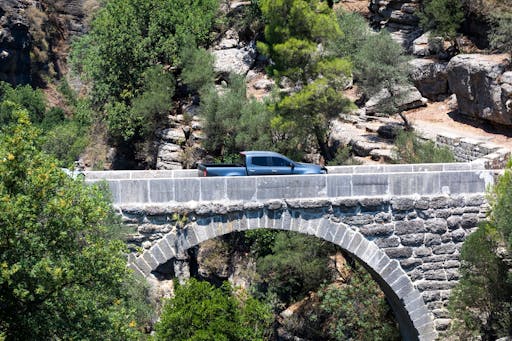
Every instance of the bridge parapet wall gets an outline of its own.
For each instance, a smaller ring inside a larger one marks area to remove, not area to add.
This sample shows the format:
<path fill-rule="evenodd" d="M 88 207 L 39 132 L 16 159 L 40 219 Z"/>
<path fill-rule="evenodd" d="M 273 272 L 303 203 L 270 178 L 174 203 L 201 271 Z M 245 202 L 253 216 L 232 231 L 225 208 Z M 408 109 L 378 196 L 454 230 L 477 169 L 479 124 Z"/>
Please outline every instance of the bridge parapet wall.
<path fill-rule="evenodd" d="M 214 177 L 210 178 L 190 177 L 177 178 L 145 177 L 133 178 L 132 175 L 120 174 L 107 179 L 113 196 L 114 204 L 139 203 L 156 204 L 174 202 L 227 200 L 253 201 L 286 198 L 325 198 L 359 196 L 410 195 L 418 194 L 423 195 L 474 193 L 484 193 L 487 185 L 493 182 L 493 171 L 483 170 L 479 164 L 462 163 L 464 164 L 400 165 L 369 167 L 335 167 L 328 175 L 305 175 L 272 177 L 266 176 L 244 177 Z M 98 181 L 98 174 L 88 175 L 86 180 L 90 182 Z"/>

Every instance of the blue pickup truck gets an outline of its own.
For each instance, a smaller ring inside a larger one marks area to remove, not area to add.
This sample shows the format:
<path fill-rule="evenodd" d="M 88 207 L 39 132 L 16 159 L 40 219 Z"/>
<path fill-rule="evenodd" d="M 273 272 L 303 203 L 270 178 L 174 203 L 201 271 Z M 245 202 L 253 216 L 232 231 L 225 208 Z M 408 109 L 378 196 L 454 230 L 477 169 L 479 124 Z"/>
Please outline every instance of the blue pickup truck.
<path fill-rule="evenodd" d="M 296 162 L 276 152 L 264 151 L 246 151 L 240 153 L 243 158 L 243 164 L 198 164 L 198 168 L 199 176 L 205 177 L 208 176 L 247 176 L 270 175 L 287 175 L 310 174 L 327 174 L 327 168 L 318 165 Z"/>

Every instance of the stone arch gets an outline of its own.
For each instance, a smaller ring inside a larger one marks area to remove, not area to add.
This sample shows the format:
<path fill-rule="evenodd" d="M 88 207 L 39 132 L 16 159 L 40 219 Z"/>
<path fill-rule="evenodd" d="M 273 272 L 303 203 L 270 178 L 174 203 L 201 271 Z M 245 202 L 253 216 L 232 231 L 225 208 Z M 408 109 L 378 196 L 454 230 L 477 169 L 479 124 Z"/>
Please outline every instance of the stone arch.
<path fill-rule="evenodd" d="M 146 277 L 160 265 L 165 263 L 177 255 L 178 250 L 186 250 L 208 240 L 236 231 L 243 231 L 262 228 L 293 231 L 314 236 L 336 244 L 359 260 L 371 274 L 378 283 L 385 294 L 399 323 L 402 340 L 435 340 L 437 336 L 431 315 L 426 306 L 421 294 L 414 286 L 411 280 L 402 268 L 397 260 L 392 259 L 373 242 L 368 240 L 360 233 L 342 223 L 317 214 L 311 215 L 303 215 L 293 212 L 274 210 L 266 210 L 261 207 L 249 211 L 213 215 L 195 220 L 177 231 L 168 233 L 151 247 L 138 257 L 130 259 L 129 266 L 137 273 Z"/>

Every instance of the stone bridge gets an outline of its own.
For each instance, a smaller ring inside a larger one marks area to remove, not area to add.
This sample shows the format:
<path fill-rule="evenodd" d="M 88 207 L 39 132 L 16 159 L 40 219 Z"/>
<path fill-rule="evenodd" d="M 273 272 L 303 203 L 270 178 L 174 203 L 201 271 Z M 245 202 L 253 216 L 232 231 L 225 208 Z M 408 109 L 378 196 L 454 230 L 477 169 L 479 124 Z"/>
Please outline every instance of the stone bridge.
<path fill-rule="evenodd" d="M 387 297 L 398 321 L 403 340 L 433 340 L 443 336 L 450 323 L 447 307 L 448 298 L 459 277 L 459 251 L 465 239 L 486 216 L 488 208 L 485 198 L 486 187 L 494 182 L 494 172 L 485 169 L 481 163 L 458 163 L 452 164 L 364 166 L 331 167 L 327 175 L 263 177 L 240 177 L 198 178 L 195 171 L 137 171 L 87 172 L 87 183 L 106 179 L 112 192 L 114 203 L 126 221 L 138 225 L 138 240 L 144 251 L 130 257 L 129 266 L 142 276 L 150 276 L 151 272 L 175 257 L 179 253 L 204 241 L 233 232 L 261 228 L 288 230 L 315 236 L 336 244 L 356 258 L 368 269 Z"/>

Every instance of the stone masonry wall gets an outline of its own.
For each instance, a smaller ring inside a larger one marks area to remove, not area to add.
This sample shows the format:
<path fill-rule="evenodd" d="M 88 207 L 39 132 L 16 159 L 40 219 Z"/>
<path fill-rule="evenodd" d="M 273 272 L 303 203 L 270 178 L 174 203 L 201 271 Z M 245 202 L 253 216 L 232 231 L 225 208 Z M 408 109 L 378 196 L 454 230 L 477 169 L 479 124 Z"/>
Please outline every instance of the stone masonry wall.
<path fill-rule="evenodd" d="M 501 147 L 494 144 L 479 140 L 454 136 L 444 135 L 441 134 L 436 136 L 436 144 L 440 146 L 447 147 L 452 151 L 457 162 L 481 162 L 486 169 L 504 169 L 510 156 L 510 150 Z"/>
<path fill-rule="evenodd" d="M 200 229 L 205 236 L 188 238 L 208 239 L 237 230 L 261 227 L 290 230 L 317 236 L 336 243 L 336 237 L 327 230 L 321 231 L 322 219 L 344 226 L 362 235 L 381 249 L 392 259 L 397 261 L 420 293 L 433 318 L 438 335 L 442 338 L 450 323 L 447 307 L 450 291 L 456 284 L 459 278 L 459 251 L 467 235 L 474 231 L 479 221 L 485 218 L 489 208 L 482 193 L 469 195 L 393 196 L 366 198 L 336 198 L 280 200 L 276 199 L 258 202 L 212 202 L 149 206 L 133 206 L 125 205 L 119 208 L 126 222 L 132 225 L 136 232 L 130 236 L 130 242 L 140 247 L 139 252 L 149 249 L 165 236 L 187 234 L 190 225 Z M 252 224 L 248 222 L 255 219 L 256 223 Z"/>

